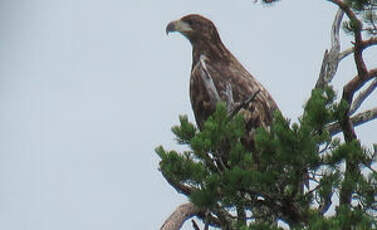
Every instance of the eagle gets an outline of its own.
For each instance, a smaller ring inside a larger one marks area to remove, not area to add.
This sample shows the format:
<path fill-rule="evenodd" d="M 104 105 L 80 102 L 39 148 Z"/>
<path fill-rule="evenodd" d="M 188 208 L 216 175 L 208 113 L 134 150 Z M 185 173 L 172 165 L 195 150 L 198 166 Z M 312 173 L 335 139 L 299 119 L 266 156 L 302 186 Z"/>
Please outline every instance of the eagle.
<path fill-rule="evenodd" d="M 255 129 L 259 127 L 267 128 L 272 124 L 274 111 L 279 110 L 277 105 L 268 91 L 251 75 L 225 46 L 221 40 L 218 32 L 213 22 L 203 16 L 195 14 L 190 14 L 169 23 L 166 28 L 166 33 L 175 32 L 179 32 L 189 40 L 192 46 L 192 64 L 189 89 L 190 93 L 190 99 L 196 122 L 200 130 L 202 130 L 205 122 L 216 109 L 216 104 L 220 101 L 226 102 L 227 108 L 231 109 L 244 104 L 238 111 L 244 118 L 247 133 L 244 142 L 246 147 L 251 151 L 253 150 Z M 253 97 L 251 101 L 249 97 Z"/>

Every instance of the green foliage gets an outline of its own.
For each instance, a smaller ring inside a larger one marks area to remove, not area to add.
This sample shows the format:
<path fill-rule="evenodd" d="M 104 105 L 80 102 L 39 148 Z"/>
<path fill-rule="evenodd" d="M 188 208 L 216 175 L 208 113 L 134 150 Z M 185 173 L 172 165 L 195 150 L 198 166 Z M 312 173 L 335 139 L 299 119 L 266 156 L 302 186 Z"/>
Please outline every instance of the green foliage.
<path fill-rule="evenodd" d="M 233 226 L 232 229 L 279 229 L 276 221 L 280 219 L 287 223 L 293 229 L 341 229 L 345 226 L 353 226 L 353 229 L 373 229 L 376 225 L 368 213 L 376 206 L 377 186 L 377 174 L 373 172 L 366 175 L 359 173 L 348 175 L 342 170 L 345 161 L 360 162 L 360 167 L 369 168 L 374 161 L 372 153 L 362 147 L 358 141 L 343 143 L 337 138 L 333 138 L 326 129 L 327 125 L 342 119 L 348 106 L 344 101 L 336 103 L 336 96 L 331 86 L 323 89 L 315 89 L 304 107 L 304 113 L 297 123 L 293 123 L 279 113 L 275 114 L 273 123 L 268 129 L 258 128 L 255 134 L 255 151 L 251 152 L 245 149 L 242 140 L 246 132 L 242 116 L 229 117 L 224 103 L 219 103 L 214 114 L 205 122 L 204 127 L 200 132 L 184 115 L 179 117 L 180 124 L 172 128 L 178 143 L 187 146 L 188 150 L 182 153 L 165 150 L 162 146 L 155 149 L 161 159 L 160 170 L 169 183 L 188 197 L 197 206 L 205 209 L 223 221 L 224 226 Z M 331 205 L 333 194 L 347 188 L 352 191 L 355 206 L 338 206 L 335 215 L 327 218 L 323 215 Z M 249 220 L 245 226 L 241 210 L 249 214 Z M 311 181 L 310 188 L 302 189 L 306 181 Z M 228 220 L 236 211 L 238 217 Z"/>
<path fill-rule="evenodd" d="M 310 218 L 308 230 L 324 230 L 322 229 L 330 230 L 334 230 L 349 229 L 347 228 L 358 230 L 366 230 L 375 229 L 375 220 L 365 215 L 360 209 L 350 208 L 346 206 L 341 206 L 337 208 L 337 215 L 332 217 L 324 218 L 318 215 L 314 215 Z"/>
<path fill-rule="evenodd" d="M 364 9 L 370 5 L 373 0 L 372 1 L 370 0 L 346 0 L 345 3 L 355 10 L 358 11 L 360 11 Z"/>
<path fill-rule="evenodd" d="M 167 151 L 161 146 L 156 148 L 156 152 L 161 159 L 160 165 L 160 169 L 164 175 L 169 175 L 173 181 L 178 182 L 186 182 L 191 185 L 195 186 L 207 175 L 207 171 L 204 165 L 199 162 L 195 162 L 192 158 L 190 153 L 188 151 L 184 154 L 179 154 L 175 151 Z"/>
<path fill-rule="evenodd" d="M 343 25 L 345 32 L 353 34 L 357 31 L 364 31 L 369 35 L 376 36 L 377 34 L 376 24 L 377 20 L 376 12 L 377 10 L 377 0 L 346 0 L 345 2 L 357 16 L 357 20 L 353 19 L 344 22 Z"/>
<path fill-rule="evenodd" d="M 352 19 L 348 21 L 344 21 L 343 23 L 343 27 L 344 31 L 348 34 L 352 34 L 360 30 L 361 30 L 362 26 L 359 22 L 359 21 L 354 20 L 356 19 Z"/>
<path fill-rule="evenodd" d="M 230 120 L 227 115 L 227 112 L 225 104 L 219 103 L 215 112 L 204 124 L 204 129 L 194 137 L 192 138 L 191 142 L 191 146 L 195 153 L 201 156 L 205 153 L 210 152 L 216 155 L 221 155 L 224 151 L 223 149 L 225 145 L 232 145 L 237 144 L 237 142 L 244 134 L 245 130 L 242 117 L 238 116 L 234 119 Z M 243 149 L 240 150 L 243 151 Z"/>
<path fill-rule="evenodd" d="M 176 126 L 172 127 L 172 132 L 176 135 L 177 141 L 180 144 L 189 144 L 191 140 L 195 135 L 197 131 L 196 127 L 191 123 L 188 120 L 187 116 L 185 115 L 183 116 L 179 116 L 180 124 L 180 126 Z"/>
<path fill-rule="evenodd" d="M 161 159 L 160 170 L 169 183 L 178 191 L 186 195 L 194 204 L 207 212 L 217 222 L 211 222 L 210 218 L 202 218 L 212 224 L 219 225 L 223 229 L 258 230 L 278 230 L 278 220 L 283 221 L 292 229 L 320 230 L 324 229 L 335 230 L 356 230 L 377 229 L 377 171 L 372 167 L 375 162 L 377 144 L 373 152 L 363 147 L 358 140 L 342 142 L 340 138 L 334 138 L 328 131 L 329 126 L 346 121 L 350 104 L 343 100 L 336 102 L 336 94 L 330 86 L 322 89 L 314 89 L 304 108 L 303 114 L 296 122 L 292 122 L 279 113 L 274 114 L 274 121 L 267 129 L 260 127 L 254 133 L 255 149 L 246 149 L 244 143 L 245 135 L 251 131 L 246 129 L 242 116 L 229 117 L 224 103 L 219 103 L 214 114 L 207 119 L 202 130 L 198 130 L 184 115 L 179 117 L 180 124 L 171 128 L 178 143 L 187 147 L 187 151 L 181 153 L 166 150 L 161 146 L 155 149 Z M 377 0 L 344 0 L 350 11 L 346 11 L 348 19 L 344 18 L 343 27 L 345 32 L 353 35 L 360 32 L 369 36 L 377 36 Z M 335 208 L 335 214 L 325 216 L 330 207 Z M 334 197 L 340 200 L 341 205 L 331 203 Z M 261 0 L 261 2 L 268 4 L 279 0 Z M 342 199 L 343 194 L 349 194 L 350 199 Z"/>
<path fill-rule="evenodd" d="M 283 228 L 275 226 L 272 226 L 268 224 L 254 224 L 248 227 L 241 228 L 241 230 L 283 230 Z"/>
<path fill-rule="evenodd" d="M 326 87 L 323 89 L 313 89 L 312 94 L 310 98 L 307 102 L 304 109 L 305 109 L 304 118 L 303 116 L 302 122 L 305 122 L 307 126 L 312 127 L 318 130 L 322 128 L 327 124 L 334 121 L 334 113 L 336 109 L 336 104 L 333 103 L 335 99 L 335 93 L 331 87 Z"/>

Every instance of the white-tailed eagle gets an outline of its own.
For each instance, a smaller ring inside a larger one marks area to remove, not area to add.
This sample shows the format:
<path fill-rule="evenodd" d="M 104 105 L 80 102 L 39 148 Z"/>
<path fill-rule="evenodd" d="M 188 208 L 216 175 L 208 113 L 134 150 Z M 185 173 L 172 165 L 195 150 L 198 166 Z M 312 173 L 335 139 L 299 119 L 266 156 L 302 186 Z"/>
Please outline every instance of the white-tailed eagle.
<path fill-rule="evenodd" d="M 190 97 L 192 107 L 198 127 L 202 129 L 205 122 L 211 114 L 215 111 L 216 103 L 221 100 L 227 103 L 227 106 L 236 106 L 241 104 L 254 94 L 255 98 L 238 112 L 243 115 L 248 133 L 244 141 L 249 150 L 253 150 L 254 143 L 253 138 L 256 127 L 267 127 L 272 123 L 274 111 L 279 109 L 269 93 L 239 62 L 225 46 L 222 42 L 215 26 L 209 19 L 199 15 L 191 14 L 169 23 L 166 28 L 166 32 L 179 32 L 189 40 L 192 46 L 192 67 L 190 79 Z"/>

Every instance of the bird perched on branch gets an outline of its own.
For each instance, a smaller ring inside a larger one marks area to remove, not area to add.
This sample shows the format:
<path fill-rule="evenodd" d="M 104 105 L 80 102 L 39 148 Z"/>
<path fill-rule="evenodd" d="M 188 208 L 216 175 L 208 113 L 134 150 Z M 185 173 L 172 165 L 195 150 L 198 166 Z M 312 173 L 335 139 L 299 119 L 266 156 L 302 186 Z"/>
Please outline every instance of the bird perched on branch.
<path fill-rule="evenodd" d="M 190 97 L 192 107 L 198 127 L 202 129 L 206 120 L 215 111 L 217 102 L 221 101 L 225 101 L 229 112 L 234 111 L 237 107 L 244 118 L 246 126 L 247 134 L 244 141 L 249 150 L 253 150 L 253 138 L 254 132 L 257 127 L 267 127 L 272 123 L 273 117 L 273 112 L 278 109 L 277 105 L 269 93 L 239 62 L 225 46 L 222 42 L 215 26 L 210 20 L 202 16 L 194 14 L 190 14 L 179 19 L 171 22 L 166 26 L 166 33 L 173 32 L 178 32 L 185 36 L 190 42 L 192 46 L 192 66 L 190 80 Z"/>

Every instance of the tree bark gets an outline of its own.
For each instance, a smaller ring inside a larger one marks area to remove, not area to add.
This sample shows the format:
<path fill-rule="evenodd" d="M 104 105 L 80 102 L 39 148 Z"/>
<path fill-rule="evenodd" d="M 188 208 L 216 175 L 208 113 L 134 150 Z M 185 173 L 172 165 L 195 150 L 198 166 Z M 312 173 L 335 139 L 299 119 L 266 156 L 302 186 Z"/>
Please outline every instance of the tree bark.
<path fill-rule="evenodd" d="M 201 210 L 193 204 L 191 203 L 187 203 L 179 206 L 176 209 L 168 218 L 161 227 L 160 230 L 179 230 L 182 226 L 185 221 L 199 213 Z"/>

